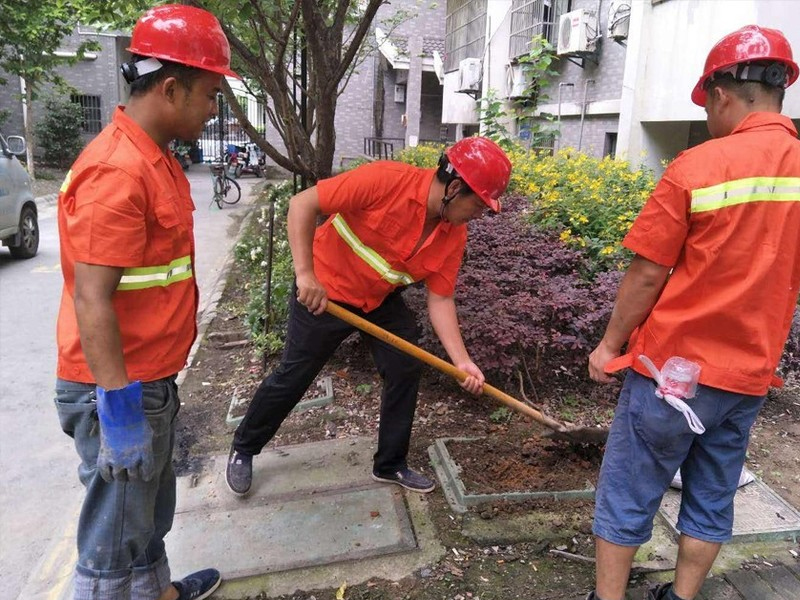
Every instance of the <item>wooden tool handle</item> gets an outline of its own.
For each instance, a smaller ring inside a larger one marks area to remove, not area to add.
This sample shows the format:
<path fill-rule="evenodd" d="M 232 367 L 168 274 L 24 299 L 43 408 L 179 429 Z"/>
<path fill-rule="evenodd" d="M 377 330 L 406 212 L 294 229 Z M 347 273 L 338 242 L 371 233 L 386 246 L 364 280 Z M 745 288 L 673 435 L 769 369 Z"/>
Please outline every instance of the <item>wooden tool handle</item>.
<path fill-rule="evenodd" d="M 379 339 L 437 369 L 461 382 L 470 375 L 449 363 L 405 340 L 358 316 L 329 300 L 327 304 L 326 311 L 359 329 Z M 543 425 L 556 431 L 564 431 L 565 426 L 557 421 L 545 415 L 528 405 L 523 403 L 491 385 L 484 383 L 483 392 L 516 411 L 528 416 Z"/>

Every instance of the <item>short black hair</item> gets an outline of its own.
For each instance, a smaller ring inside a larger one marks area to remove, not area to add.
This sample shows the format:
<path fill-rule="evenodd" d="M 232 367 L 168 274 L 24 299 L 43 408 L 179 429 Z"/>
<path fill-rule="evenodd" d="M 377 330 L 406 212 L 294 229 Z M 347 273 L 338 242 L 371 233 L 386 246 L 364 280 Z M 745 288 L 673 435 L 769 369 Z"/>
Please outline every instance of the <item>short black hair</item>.
<path fill-rule="evenodd" d="M 162 66 L 160 69 L 146 74 L 134 80 L 130 85 L 130 95 L 135 96 L 142 95 L 152 89 L 157 85 L 170 77 L 174 77 L 182 87 L 188 91 L 192 89 L 193 85 L 196 80 L 202 73 L 201 69 L 162 59 L 158 59 Z M 132 61 L 137 62 L 146 58 L 138 55 L 134 55 Z"/>
<path fill-rule="evenodd" d="M 742 100 L 749 103 L 754 103 L 756 100 L 767 97 L 782 110 L 785 94 L 785 88 L 781 86 L 775 86 L 766 84 L 758 81 L 738 80 L 730 73 L 724 73 L 717 76 L 706 85 L 707 93 L 711 93 L 715 87 L 719 87 L 733 94 Z"/>
<path fill-rule="evenodd" d="M 454 169 L 449 171 L 450 162 L 446 155 L 443 152 L 440 157 L 436 173 L 436 179 L 447 187 L 452 180 L 457 179 L 461 181 L 462 185 L 459 191 L 459 195 L 468 195 L 474 192 L 467 183 Z"/>

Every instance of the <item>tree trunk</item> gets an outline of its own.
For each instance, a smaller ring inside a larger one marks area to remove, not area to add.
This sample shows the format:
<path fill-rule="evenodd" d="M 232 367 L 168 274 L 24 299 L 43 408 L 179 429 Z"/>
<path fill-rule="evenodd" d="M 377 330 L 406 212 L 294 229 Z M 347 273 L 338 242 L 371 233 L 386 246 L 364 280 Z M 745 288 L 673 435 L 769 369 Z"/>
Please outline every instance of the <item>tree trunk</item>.
<path fill-rule="evenodd" d="M 32 90 L 27 80 L 23 79 L 25 90 L 25 113 L 24 132 L 26 140 L 26 158 L 28 171 L 31 181 L 35 180 L 34 153 L 34 134 L 33 121 L 32 98 Z"/>

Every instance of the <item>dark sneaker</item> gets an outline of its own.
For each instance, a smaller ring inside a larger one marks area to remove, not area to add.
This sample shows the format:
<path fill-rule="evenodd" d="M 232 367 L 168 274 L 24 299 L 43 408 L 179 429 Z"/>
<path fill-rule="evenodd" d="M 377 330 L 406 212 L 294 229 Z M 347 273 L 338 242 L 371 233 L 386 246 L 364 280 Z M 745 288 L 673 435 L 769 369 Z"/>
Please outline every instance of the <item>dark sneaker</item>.
<path fill-rule="evenodd" d="M 212 594 L 219 586 L 221 582 L 221 574 L 215 569 L 206 569 L 192 574 L 177 582 L 171 583 L 177 590 L 179 595 L 177 600 L 201 600 L 206 598 Z"/>
<path fill-rule="evenodd" d="M 644 600 L 672 600 L 677 598 L 672 591 L 672 582 L 660 584 L 650 587 L 646 593 Z"/>
<path fill-rule="evenodd" d="M 434 481 L 408 468 L 403 468 L 392 473 L 386 474 L 379 474 L 373 471 L 372 477 L 375 481 L 391 483 L 394 483 L 412 491 L 420 493 L 427 493 L 432 491 L 435 487 Z"/>
<path fill-rule="evenodd" d="M 230 490 L 236 495 L 243 496 L 250 490 L 252 482 L 252 456 L 242 454 L 231 448 L 226 468 L 226 483 Z"/>

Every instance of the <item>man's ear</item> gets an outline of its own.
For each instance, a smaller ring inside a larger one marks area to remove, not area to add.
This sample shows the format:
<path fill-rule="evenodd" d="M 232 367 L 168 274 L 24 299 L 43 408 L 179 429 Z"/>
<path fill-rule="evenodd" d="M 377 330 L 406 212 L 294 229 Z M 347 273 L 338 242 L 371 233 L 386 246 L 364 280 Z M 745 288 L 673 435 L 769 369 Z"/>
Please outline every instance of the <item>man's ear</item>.
<path fill-rule="evenodd" d="M 451 198 L 455 198 L 460 191 L 462 187 L 462 182 L 459 178 L 455 178 L 448 184 L 445 190 L 445 195 Z"/>
<path fill-rule="evenodd" d="M 159 86 L 162 94 L 168 101 L 173 102 L 175 101 L 178 84 L 177 78 L 173 77 L 168 77 L 163 80 Z"/>
<path fill-rule="evenodd" d="M 713 86 L 709 92 L 711 95 L 712 102 L 718 107 L 723 108 L 730 104 L 732 98 L 732 94 L 728 90 L 721 86 Z"/>

